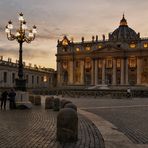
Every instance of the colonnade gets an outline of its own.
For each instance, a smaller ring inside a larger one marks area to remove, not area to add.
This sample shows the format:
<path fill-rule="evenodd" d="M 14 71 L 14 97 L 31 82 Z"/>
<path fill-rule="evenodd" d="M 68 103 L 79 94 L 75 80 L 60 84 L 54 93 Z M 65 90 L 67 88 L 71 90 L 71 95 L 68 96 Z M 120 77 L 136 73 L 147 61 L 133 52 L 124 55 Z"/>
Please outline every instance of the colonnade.
<path fill-rule="evenodd" d="M 120 60 L 120 67 L 117 67 L 117 58 L 112 58 L 112 64 L 111 68 L 110 68 L 112 72 L 111 73 L 112 77 L 111 78 L 111 85 L 129 85 L 129 58 L 127 57 L 121 57 Z M 108 84 L 107 79 L 106 73 L 108 68 L 106 66 L 106 58 L 101 58 L 99 59 L 92 59 L 91 62 L 90 77 L 91 75 L 91 84 L 89 85 L 98 85 L 103 84 L 101 85 Z M 67 84 L 70 85 L 77 85 L 75 84 L 85 85 L 85 78 L 86 74 L 85 69 L 85 60 L 79 60 L 80 62 L 79 70 L 80 72 L 80 81 L 78 82 L 75 81 L 75 73 L 76 69 L 74 65 L 74 61 L 67 62 L 68 64 L 67 69 L 66 69 L 68 72 L 68 80 Z M 139 85 L 141 84 L 141 80 L 142 76 L 141 77 L 142 69 L 142 58 L 140 57 L 136 57 L 136 84 Z M 58 62 L 57 68 L 58 84 L 62 84 L 63 82 L 63 78 L 62 74 L 63 74 L 61 62 Z M 121 83 L 117 82 L 117 77 L 119 77 L 119 75 L 117 75 L 117 70 L 119 70 L 120 76 L 120 82 Z M 101 69 L 101 82 L 98 80 L 99 74 L 99 68 Z M 100 59 L 102 64 L 101 67 L 102 68 L 98 67 L 98 63 Z"/>

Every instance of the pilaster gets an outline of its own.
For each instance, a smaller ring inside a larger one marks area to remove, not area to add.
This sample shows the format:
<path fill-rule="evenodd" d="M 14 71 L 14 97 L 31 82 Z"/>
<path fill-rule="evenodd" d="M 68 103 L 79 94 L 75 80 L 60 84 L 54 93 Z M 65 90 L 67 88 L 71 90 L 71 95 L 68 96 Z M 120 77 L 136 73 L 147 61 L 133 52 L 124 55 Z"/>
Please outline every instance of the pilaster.
<path fill-rule="evenodd" d="M 95 59 L 95 85 L 99 84 L 98 83 L 98 61 L 99 60 Z"/>
<path fill-rule="evenodd" d="M 105 59 L 102 59 L 102 83 L 104 86 L 105 82 Z"/>
<path fill-rule="evenodd" d="M 116 59 L 114 57 L 113 62 L 113 85 L 116 85 Z"/>
<path fill-rule="evenodd" d="M 141 59 L 142 61 L 141 57 L 137 57 L 137 85 L 140 85 L 141 83 L 141 78 L 142 66 Z"/>

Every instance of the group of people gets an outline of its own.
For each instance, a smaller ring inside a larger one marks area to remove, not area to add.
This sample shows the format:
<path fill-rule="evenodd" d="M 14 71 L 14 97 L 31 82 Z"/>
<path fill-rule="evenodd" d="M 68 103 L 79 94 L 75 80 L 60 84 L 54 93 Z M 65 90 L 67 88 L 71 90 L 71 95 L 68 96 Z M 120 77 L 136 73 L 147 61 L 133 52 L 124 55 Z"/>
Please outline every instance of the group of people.
<path fill-rule="evenodd" d="M 15 99 L 16 94 L 14 90 L 12 89 L 11 88 L 10 92 L 4 91 L 2 92 L 1 97 L 1 109 L 5 108 L 4 109 L 5 111 L 6 107 L 6 103 L 8 99 L 9 101 L 9 105 L 10 109 L 15 109 L 16 108 Z"/>

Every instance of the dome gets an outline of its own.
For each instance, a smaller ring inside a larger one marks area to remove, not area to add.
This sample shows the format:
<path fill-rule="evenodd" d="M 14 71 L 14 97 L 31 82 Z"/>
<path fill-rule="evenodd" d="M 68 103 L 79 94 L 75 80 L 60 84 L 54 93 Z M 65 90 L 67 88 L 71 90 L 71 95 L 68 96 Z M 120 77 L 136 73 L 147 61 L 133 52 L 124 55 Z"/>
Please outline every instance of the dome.
<path fill-rule="evenodd" d="M 129 27 L 128 26 L 127 21 L 124 16 L 123 14 L 123 17 L 121 21 L 120 20 L 120 25 L 114 32 L 109 35 L 109 39 L 115 41 L 123 41 L 132 40 L 136 40 L 140 38 L 139 36 L 139 32 L 138 35 L 134 30 Z"/>

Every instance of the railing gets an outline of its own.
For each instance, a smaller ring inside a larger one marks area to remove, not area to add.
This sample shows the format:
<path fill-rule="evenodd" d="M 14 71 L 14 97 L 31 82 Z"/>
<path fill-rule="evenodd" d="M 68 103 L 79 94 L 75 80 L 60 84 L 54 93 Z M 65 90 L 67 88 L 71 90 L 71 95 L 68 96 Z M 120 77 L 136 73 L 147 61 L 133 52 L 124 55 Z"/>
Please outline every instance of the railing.
<path fill-rule="evenodd" d="M 92 41 L 88 41 L 80 42 L 74 42 L 74 44 L 83 44 L 81 43 L 85 44 L 94 43 L 99 43 L 100 41 L 100 43 L 104 42 L 108 42 L 110 40 L 108 39 L 104 39 L 106 40 L 101 39 L 103 40 L 99 40 L 95 41 L 97 40 Z"/>
<path fill-rule="evenodd" d="M 144 37 L 142 38 L 140 39 L 142 40 L 148 40 L 148 37 Z"/>
<path fill-rule="evenodd" d="M 146 89 L 133 89 L 129 94 L 126 89 L 109 89 L 105 90 L 101 89 L 96 89 L 92 90 L 86 89 L 59 89 L 55 88 L 47 89 L 49 88 L 45 88 L 43 89 L 39 89 L 31 90 L 30 88 L 30 92 L 35 94 L 46 95 L 62 95 L 62 97 L 68 97 L 79 98 L 83 97 L 98 98 L 104 98 L 121 99 L 130 99 L 140 97 L 138 98 L 143 98 L 148 97 L 148 88 Z"/>
<path fill-rule="evenodd" d="M 140 98 L 144 97 L 148 97 L 148 89 L 142 90 L 144 89 L 139 89 L 131 90 L 131 91 L 129 94 L 126 89 L 98 89 L 88 90 L 90 89 L 58 89 L 60 90 L 56 90 L 56 94 L 58 95 L 62 95 L 63 97 L 65 96 L 77 98 L 84 97 L 93 97 L 95 98 L 100 97 L 104 98 L 102 97 L 109 97 L 115 99 L 132 98 L 140 97 Z"/>

